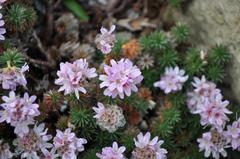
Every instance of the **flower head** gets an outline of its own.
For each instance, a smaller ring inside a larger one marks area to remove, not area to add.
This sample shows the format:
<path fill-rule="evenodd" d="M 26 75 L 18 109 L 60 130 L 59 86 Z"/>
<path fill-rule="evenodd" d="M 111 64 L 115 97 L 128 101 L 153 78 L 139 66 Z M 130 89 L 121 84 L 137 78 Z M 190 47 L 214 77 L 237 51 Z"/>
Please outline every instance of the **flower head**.
<path fill-rule="evenodd" d="M 0 0 L 0 4 L 1 4 L 7 1 L 8 0 Z"/>
<path fill-rule="evenodd" d="M 124 96 L 125 95 L 130 96 L 132 91 L 137 92 L 138 90 L 137 86 L 136 85 L 140 83 L 143 79 L 143 75 L 142 77 L 141 72 L 137 66 L 133 65 L 133 64 L 130 60 L 126 59 L 120 59 L 122 60 L 116 62 L 113 58 L 110 62 L 112 66 L 105 65 L 104 68 L 106 75 L 100 75 L 99 79 L 104 82 L 100 83 L 100 88 L 107 87 L 104 92 L 104 95 L 113 97 L 114 98 L 119 95 L 123 100 Z"/>
<path fill-rule="evenodd" d="M 156 137 L 151 140 L 150 138 L 151 136 L 149 132 L 148 132 L 144 135 L 141 133 L 138 135 L 136 139 L 134 139 L 135 145 L 136 147 L 132 153 L 133 155 L 133 159 L 147 159 L 145 158 L 152 159 L 166 159 L 167 150 L 163 148 L 159 147 L 163 144 L 163 141 L 161 140 L 158 141 L 158 137 Z"/>
<path fill-rule="evenodd" d="M 116 27 L 115 25 L 112 25 L 109 31 L 105 28 L 103 26 L 100 30 L 101 34 L 98 34 L 95 40 L 95 42 L 97 46 L 97 48 L 101 50 L 104 54 L 106 54 L 110 53 L 113 47 L 114 47 L 114 42 L 115 44 L 116 39 L 114 34 L 112 34 L 114 31 Z"/>
<path fill-rule="evenodd" d="M 199 143 L 199 147 L 200 151 L 205 151 L 204 154 L 205 157 L 209 157 L 212 153 L 212 155 L 214 159 L 218 159 L 220 158 L 220 154 L 224 157 L 228 156 L 227 155 L 227 153 L 224 149 L 228 147 L 226 140 L 226 139 L 223 134 L 219 132 L 214 129 L 212 131 L 204 133 L 203 134 L 202 138 L 200 138 L 196 141 Z"/>
<path fill-rule="evenodd" d="M 201 79 L 197 77 L 194 77 L 194 82 L 192 82 L 192 84 L 194 87 L 195 88 L 194 91 L 195 92 L 201 96 L 202 97 L 206 97 L 208 98 L 212 96 L 220 93 L 220 90 L 216 88 L 216 84 L 212 82 L 206 80 L 205 76 L 202 76 Z"/>
<path fill-rule="evenodd" d="M 0 140 L 0 158 L 3 159 L 12 159 L 13 155 L 14 154 L 10 151 L 10 147 L 8 143 L 4 143 L 3 140 Z"/>
<path fill-rule="evenodd" d="M 196 77 L 194 77 L 194 82 L 192 82 L 192 84 L 194 88 L 192 92 L 188 92 L 187 96 L 188 96 L 187 102 L 188 108 L 189 108 L 191 113 L 200 115 L 201 119 L 200 121 L 203 126 L 208 125 L 210 125 L 219 130 L 222 130 L 225 126 L 226 122 L 229 120 L 227 116 L 227 114 L 231 114 L 232 112 L 227 109 L 229 102 L 230 101 L 224 100 L 220 90 L 216 88 L 216 84 L 212 82 L 206 80 L 205 76 L 202 76 L 201 79 Z"/>
<path fill-rule="evenodd" d="M 5 40 L 5 38 L 3 34 L 4 34 L 6 33 L 6 29 L 4 27 L 5 22 L 4 21 L 2 18 L 3 18 L 2 14 L 0 12 L 0 40 Z M 0 2 L 0 9 L 3 7 L 1 6 L 3 2 Z"/>
<path fill-rule="evenodd" d="M 51 135 L 47 135 L 47 129 L 45 129 L 45 124 L 41 124 L 38 126 L 35 125 L 33 129 L 30 129 L 28 133 L 27 133 L 21 137 L 20 136 L 15 140 L 15 144 L 17 147 L 17 153 L 19 153 L 21 154 L 21 158 L 34 159 L 38 159 L 40 155 L 39 154 L 40 152 L 45 151 L 47 150 L 45 149 L 51 148 L 53 145 L 47 142 L 53 137 Z"/>
<path fill-rule="evenodd" d="M 115 105 L 111 105 L 107 107 L 106 107 L 101 103 L 97 103 L 98 107 L 93 107 L 93 109 L 96 113 L 97 114 L 93 117 L 97 119 L 97 123 L 101 129 L 106 130 L 110 132 L 115 132 L 119 127 L 123 127 L 124 126 L 126 122 L 121 108 Z"/>
<path fill-rule="evenodd" d="M 2 83 L 2 88 L 5 89 L 16 90 L 16 87 L 19 85 L 26 87 L 27 82 L 25 76 L 26 71 L 30 70 L 29 69 L 29 66 L 26 64 L 21 67 L 22 68 L 13 67 L 15 66 L 10 66 L 10 64 L 8 64 L 8 67 L 1 70 L 0 71 L 0 83 Z"/>
<path fill-rule="evenodd" d="M 174 67 L 176 68 L 168 67 L 165 70 L 165 71 L 164 75 L 161 78 L 161 80 L 154 83 L 154 86 L 157 87 L 162 88 L 160 89 L 164 90 L 165 94 L 169 94 L 168 93 L 177 91 L 182 89 L 183 84 L 187 81 L 188 77 L 188 75 L 184 75 L 185 73 L 185 71 L 181 69 L 180 70 L 178 66 Z"/>
<path fill-rule="evenodd" d="M 188 92 L 187 97 L 188 97 L 187 100 L 188 109 L 189 108 L 191 113 L 196 114 L 197 110 L 199 110 L 201 107 L 205 102 L 210 100 L 210 98 L 213 98 L 220 94 L 221 94 L 220 90 L 216 88 L 216 85 L 212 82 L 206 80 L 205 76 L 202 76 L 201 79 L 197 77 L 194 77 L 194 81 L 192 83 L 194 90 L 190 92 Z"/>
<path fill-rule="evenodd" d="M 34 119 L 33 118 L 39 115 L 40 115 L 40 113 L 38 109 L 39 105 L 35 103 L 34 103 L 36 99 L 36 96 L 31 96 L 29 97 L 28 93 L 25 93 L 23 98 L 20 97 L 15 95 L 15 92 L 11 91 L 9 94 L 9 97 L 5 96 L 2 97 L 2 100 L 5 102 L 0 105 L 2 108 L 2 110 L 0 112 L 0 122 L 4 122 L 5 121 L 15 127 L 15 128 L 14 132 L 20 136 L 23 136 L 23 134 L 28 133 L 29 130 L 28 125 L 34 123 Z"/>
<path fill-rule="evenodd" d="M 215 95 L 217 96 L 212 96 L 210 99 L 205 101 L 199 108 L 196 112 L 197 113 L 199 113 L 201 118 L 201 121 L 200 121 L 202 125 L 210 125 L 218 129 L 221 129 L 225 127 L 225 123 L 229 120 L 227 116 L 227 114 L 229 114 L 233 113 L 226 108 L 227 107 L 229 103 L 227 100 L 223 101 L 222 99 L 222 95 L 220 94 Z"/>
<path fill-rule="evenodd" d="M 231 145 L 234 150 L 236 149 L 240 150 L 240 117 L 238 120 L 233 122 L 232 125 L 228 125 L 227 127 L 227 131 L 225 131 L 225 134 L 227 138 L 228 143 L 231 143 Z"/>
<path fill-rule="evenodd" d="M 84 86 L 84 82 L 88 82 L 87 81 L 86 79 L 90 79 L 95 77 L 97 76 L 95 68 L 88 68 L 88 62 L 85 60 L 87 59 L 79 59 L 72 63 L 67 62 L 65 63 L 61 63 L 60 66 L 60 71 L 57 72 L 57 74 L 59 78 L 55 80 L 55 84 L 60 85 L 62 85 L 59 90 L 60 91 L 64 91 L 65 96 L 66 94 L 75 93 L 76 96 L 79 100 L 79 92 L 85 93 L 87 92 L 85 88 L 82 86 Z"/>
<path fill-rule="evenodd" d="M 123 156 L 123 152 L 127 149 L 123 146 L 119 147 L 118 146 L 117 142 L 113 142 L 113 143 L 112 147 L 106 147 L 102 149 L 102 153 L 100 153 L 102 154 L 98 153 L 95 155 L 101 159 L 125 159 L 124 154 Z"/>
<path fill-rule="evenodd" d="M 84 147 L 83 145 L 87 143 L 87 140 L 83 138 L 77 138 L 75 134 L 76 133 L 71 132 L 71 131 L 70 127 L 63 132 L 59 130 L 57 130 L 57 133 L 53 140 L 54 146 L 57 150 L 58 154 L 62 156 L 62 159 L 72 159 L 77 157 L 78 152 L 84 151 Z"/>
<path fill-rule="evenodd" d="M 60 154 L 56 154 L 56 148 L 52 148 L 49 152 L 47 149 L 43 149 L 42 152 L 44 156 L 44 157 L 41 158 L 43 159 L 55 159 L 60 156 L 58 155 Z"/>

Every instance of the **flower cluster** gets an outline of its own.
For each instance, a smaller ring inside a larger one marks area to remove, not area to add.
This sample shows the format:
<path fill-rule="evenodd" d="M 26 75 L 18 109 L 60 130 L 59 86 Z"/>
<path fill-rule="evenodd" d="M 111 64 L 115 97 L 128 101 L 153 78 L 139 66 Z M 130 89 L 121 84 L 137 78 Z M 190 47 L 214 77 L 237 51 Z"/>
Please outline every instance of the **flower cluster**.
<path fill-rule="evenodd" d="M 101 103 L 98 102 L 97 107 L 93 107 L 93 109 L 96 113 L 97 114 L 93 117 L 97 119 L 97 123 L 102 130 L 106 130 L 110 132 L 115 132 L 119 127 L 123 127 L 124 126 L 126 122 L 121 108 L 115 105 L 111 105 L 107 107 L 106 107 Z"/>
<path fill-rule="evenodd" d="M 163 148 L 159 147 L 163 144 L 163 141 L 161 140 L 158 141 L 158 137 L 156 137 L 151 140 L 150 139 L 151 136 L 149 132 L 148 132 L 144 135 L 141 133 L 138 135 L 136 139 L 134 139 L 135 145 L 136 147 L 132 153 L 133 157 L 133 159 L 166 159 L 167 150 Z"/>
<path fill-rule="evenodd" d="M 220 158 L 220 154 L 224 157 L 228 156 L 227 155 L 227 151 L 226 153 L 225 148 L 227 148 L 230 146 L 227 143 L 226 138 L 223 133 L 220 132 L 214 129 L 213 129 L 209 132 L 203 133 L 203 136 L 197 140 L 199 144 L 200 151 L 205 151 L 204 154 L 205 157 L 209 157 L 212 153 L 212 155 L 214 159 L 218 159 Z"/>
<path fill-rule="evenodd" d="M 137 86 L 136 85 L 140 83 L 143 79 L 143 77 L 139 68 L 133 64 L 130 60 L 126 59 L 120 59 L 122 60 L 116 62 L 113 58 L 110 62 L 112 66 L 105 65 L 104 68 L 106 75 L 100 75 L 99 79 L 104 82 L 100 83 L 100 88 L 107 87 L 104 91 L 104 95 L 109 96 L 113 98 L 117 97 L 119 95 L 121 99 L 123 99 L 125 95 L 130 96 L 131 95 L 131 91 L 137 92 L 138 90 Z"/>
<path fill-rule="evenodd" d="M 35 123 L 33 118 L 39 115 L 40 115 L 40 113 L 38 109 L 39 105 L 35 103 L 34 103 L 36 99 L 36 96 L 29 96 L 28 93 L 25 93 L 23 97 L 16 96 L 15 92 L 11 91 L 9 94 L 9 98 L 8 96 L 3 96 L 2 99 L 5 102 L 0 105 L 2 109 L 0 112 L 0 122 L 4 122 L 5 121 L 15 127 L 15 128 L 14 132 L 20 136 L 23 136 L 24 134 L 29 132 L 28 124 L 29 125 Z"/>
<path fill-rule="evenodd" d="M 47 149 L 43 149 L 42 152 L 44 157 L 42 158 L 45 159 L 55 159 L 60 156 L 60 155 L 56 153 L 56 149 L 54 146 L 49 152 Z"/>
<path fill-rule="evenodd" d="M 99 153 L 96 154 L 97 157 L 101 159 L 125 159 L 124 155 L 123 154 L 126 149 L 124 146 L 118 147 L 118 146 L 117 142 L 113 142 L 112 147 L 106 147 L 102 149 L 102 153 L 101 154 Z"/>
<path fill-rule="evenodd" d="M 188 98 L 187 102 L 191 112 L 195 114 L 199 114 L 201 118 L 201 125 L 205 126 L 206 125 L 210 125 L 218 129 L 222 129 L 224 128 L 226 123 L 229 119 L 228 120 L 227 114 L 233 113 L 226 108 L 227 107 L 229 103 L 227 100 L 223 100 L 223 97 L 219 89 L 217 89 L 215 84 L 206 80 L 204 76 L 203 75 L 201 79 L 200 79 L 196 77 L 194 78 L 194 82 L 191 83 L 194 87 L 194 88 L 193 92 L 188 93 Z"/>
<path fill-rule="evenodd" d="M 6 29 L 4 27 L 5 21 L 1 18 L 3 18 L 2 14 L 0 12 L 0 40 L 5 40 L 5 38 L 3 34 L 7 33 L 6 32 Z M 7 0 L 0 0 L 0 10 L 2 8 L 2 4 Z"/>
<path fill-rule="evenodd" d="M 225 135 L 227 138 L 227 140 L 230 144 L 231 142 L 231 145 L 234 150 L 236 149 L 240 150 L 240 117 L 238 120 L 233 122 L 232 125 L 228 125 L 227 128 L 227 130 L 225 131 Z"/>
<path fill-rule="evenodd" d="M 78 151 L 79 152 L 84 151 L 84 146 L 82 145 L 87 143 L 87 140 L 83 138 L 77 138 L 75 134 L 76 133 L 71 132 L 71 131 L 70 127 L 63 132 L 59 130 L 57 130 L 57 133 L 53 140 L 54 146 L 56 149 L 59 155 L 62 156 L 62 159 L 73 159 L 77 158 Z"/>
<path fill-rule="evenodd" d="M 166 94 L 177 91 L 182 89 L 183 84 L 187 81 L 188 77 L 188 75 L 185 76 L 185 71 L 181 69 L 180 70 L 178 66 L 174 67 L 176 68 L 168 67 L 165 70 L 165 72 L 163 76 L 162 76 L 160 81 L 155 82 L 154 85 L 155 87 L 159 87 L 160 89 L 164 90 L 165 94 Z"/>
<path fill-rule="evenodd" d="M 60 71 L 57 72 L 57 74 L 59 78 L 55 80 L 55 84 L 60 85 L 61 85 L 59 91 L 64 91 L 65 96 L 66 94 L 75 93 L 76 96 L 79 100 L 79 92 L 81 92 L 85 94 L 87 92 L 85 88 L 82 86 L 84 86 L 84 82 L 87 82 L 87 79 L 89 79 L 93 78 L 97 76 L 95 68 L 89 68 L 86 59 L 81 59 L 77 60 L 72 63 L 67 62 L 65 63 L 61 63 L 60 66 Z"/>
<path fill-rule="evenodd" d="M 25 72 L 29 70 L 29 66 L 26 64 L 19 68 L 12 66 L 8 63 L 8 67 L 4 68 L 0 70 L 0 83 L 2 83 L 2 88 L 5 89 L 12 90 L 16 90 L 16 87 L 19 85 L 26 87 L 27 83 L 27 81 L 25 77 Z"/>
<path fill-rule="evenodd" d="M 194 88 L 195 89 L 191 92 L 188 92 L 187 96 L 188 94 L 187 104 L 190 110 L 190 112 L 194 114 L 201 106 L 204 102 L 212 97 L 218 95 L 216 94 L 220 94 L 220 90 L 216 88 L 216 84 L 215 84 L 212 82 L 206 80 L 205 76 L 202 76 L 200 80 L 198 77 L 194 77 L 194 82 L 193 80 L 192 84 Z"/>
<path fill-rule="evenodd" d="M 19 137 L 15 140 L 15 144 L 17 147 L 16 152 L 17 154 L 21 154 L 21 158 L 34 159 L 39 159 L 40 154 L 38 153 L 48 151 L 46 150 L 50 148 L 53 146 L 50 142 L 49 144 L 49 140 L 51 140 L 52 136 L 47 134 L 47 129 L 45 129 L 45 124 L 40 124 L 39 126 L 35 125 L 33 129 L 30 129 L 28 133 L 24 134 L 22 137 L 18 136 Z"/>
<path fill-rule="evenodd" d="M 115 44 L 116 39 L 114 34 L 112 34 L 114 31 L 116 27 L 115 25 L 112 25 L 109 31 L 105 28 L 103 26 L 100 30 L 101 34 L 98 34 L 95 40 L 95 42 L 97 46 L 97 48 L 101 50 L 104 54 L 106 54 L 110 53 L 113 47 L 114 47 L 114 42 Z"/>
<path fill-rule="evenodd" d="M 14 154 L 10 151 L 10 147 L 9 144 L 3 142 L 3 140 L 0 140 L 0 159 L 12 159 L 13 155 Z"/>

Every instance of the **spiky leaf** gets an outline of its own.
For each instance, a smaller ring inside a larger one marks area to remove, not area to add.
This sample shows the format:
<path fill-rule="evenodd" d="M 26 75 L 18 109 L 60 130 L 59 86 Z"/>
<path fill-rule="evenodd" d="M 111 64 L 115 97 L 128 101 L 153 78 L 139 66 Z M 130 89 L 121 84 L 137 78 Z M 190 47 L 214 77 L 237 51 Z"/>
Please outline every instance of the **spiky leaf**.
<path fill-rule="evenodd" d="M 212 62 L 213 62 L 220 65 L 221 64 L 226 64 L 230 59 L 230 54 L 226 46 L 225 46 L 221 44 L 217 44 L 219 45 L 214 46 L 211 50 L 209 54 L 209 61 Z"/>
<path fill-rule="evenodd" d="M 20 67 L 25 63 L 25 58 L 23 56 L 17 49 L 13 48 L 14 49 L 8 49 L 5 51 L 3 53 L 0 57 L 0 66 L 3 67 L 7 67 L 7 62 L 9 61 L 11 66 Z"/>
<path fill-rule="evenodd" d="M 167 38 L 164 34 L 164 33 L 160 31 L 157 31 L 150 34 L 151 35 L 141 37 L 140 39 L 140 43 L 144 49 L 148 50 L 151 49 L 166 49 L 169 44 L 169 40 Z"/>
<path fill-rule="evenodd" d="M 185 42 L 187 39 L 189 35 L 189 28 L 185 25 L 180 23 L 178 24 L 174 27 L 173 27 L 171 31 L 177 42 Z"/>

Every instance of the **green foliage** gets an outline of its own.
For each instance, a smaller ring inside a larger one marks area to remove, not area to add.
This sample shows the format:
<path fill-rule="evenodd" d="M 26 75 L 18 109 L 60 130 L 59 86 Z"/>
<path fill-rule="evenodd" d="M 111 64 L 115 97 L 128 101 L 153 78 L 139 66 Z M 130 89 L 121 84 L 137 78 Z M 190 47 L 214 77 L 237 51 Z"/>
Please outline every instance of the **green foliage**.
<path fill-rule="evenodd" d="M 164 123 L 155 123 L 153 133 L 156 135 L 161 137 L 165 139 L 165 138 L 169 137 L 172 133 L 173 135 L 173 129 L 174 127 L 168 123 L 166 122 L 162 122 Z"/>
<path fill-rule="evenodd" d="M 88 21 L 89 19 L 89 17 L 80 4 L 75 0 L 63 0 L 63 2 L 66 6 L 66 7 L 72 11 L 73 13 L 81 19 L 85 21 Z"/>
<path fill-rule="evenodd" d="M 106 146 L 113 145 L 111 144 L 115 141 L 119 141 L 119 138 L 121 133 L 117 131 L 118 132 L 110 133 L 107 131 L 99 131 L 97 135 L 95 136 L 96 142 L 96 144 L 100 146 L 100 147 L 104 147 Z"/>
<path fill-rule="evenodd" d="M 168 0 L 168 2 L 171 6 L 176 7 L 180 7 L 181 5 L 182 0 Z"/>
<path fill-rule="evenodd" d="M 165 110 L 161 112 L 162 118 L 162 122 L 157 122 L 155 123 L 153 131 L 154 133 L 155 134 L 164 138 L 169 137 L 173 132 L 174 127 L 177 123 L 181 121 L 181 112 L 177 109 L 175 107 L 171 107 L 171 108 Z"/>
<path fill-rule="evenodd" d="M 180 115 L 181 117 L 181 112 L 179 110 L 174 107 L 172 107 L 172 108 L 165 110 L 162 115 L 163 115 L 164 122 L 169 123 L 167 124 L 173 125 L 177 123 L 181 120 Z"/>
<path fill-rule="evenodd" d="M 185 66 L 184 64 L 185 69 L 187 72 L 187 74 L 191 76 L 201 74 L 199 73 L 203 72 L 204 68 L 204 64 L 201 58 L 200 57 L 200 51 L 194 48 L 190 48 L 190 50 L 189 48 L 186 54 L 186 58 L 185 56 L 184 62 Z"/>
<path fill-rule="evenodd" d="M 177 42 L 183 42 L 187 41 L 187 39 L 189 35 L 189 28 L 185 25 L 180 23 L 178 24 L 171 29 L 171 32 L 175 38 Z"/>
<path fill-rule="evenodd" d="M 14 49 L 8 49 L 5 51 L 3 53 L 0 57 L 0 66 L 3 67 L 7 67 L 9 61 L 11 66 L 20 67 L 25 63 L 25 60 L 23 56 L 18 50 L 13 48 Z"/>
<path fill-rule="evenodd" d="M 71 122 L 77 129 L 79 136 L 81 136 L 87 139 L 88 140 L 93 140 L 94 137 L 95 139 L 97 132 L 97 127 L 96 122 L 91 111 L 87 109 L 77 106 L 73 106 L 70 110 L 70 118 Z"/>
<path fill-rule="evenodd" d="M 142 73 L 144 77 L 144 84 L 143 82 L 144 86 L 145 86 L 149 88 L 153 88 L 153 83 L 157 81 L 158 79 L 159 81 L 160 75 L 162 72 L 163 74 L 163 70 L 160 71 L 155 69 L 146 70 L 146 69 L 142 71 Z"/>
<path fill-rule="evenodd" d="M 70 109 L 70 115 L 71 121 L 75 126 L 80 127 L 95 126 L 95 121 L 93 117 L 93 115 L 89 110 L 75 106 Z"/>
<path fill-rule="evenodd" d="M 89 149 L 87 150 L 82 154 L 81 159 L 98 159 L 98 156 L 97 158 L 96 153 L 101 153 L 101 150 L 97 149 Z"/>
<path fill-rule="evenodd" d="M 124 42 L 122 39 L 117 39 L 117 40 L 114 45 L 112 52 L 118 54 L 120 54 L 122 49 L 122 44 L 123 46 Z"/>
<path fill-rule="evenodd" d="M 179 108 L 183 107 L 184 106 L 185 106 L 186 99 L 186 95 L 184 93 L 178 92 L 174 94 L 170 94 L 169 97 L 169 99 L 174 107 Z"/>
<path fill-rule="evenodd" d="M 222 45 L 223 44 L 219 44 L 215 46 L 210 50 L 209 56 L 209 60 L 210 62 L 214 62 L 216 64 L 220 64 L 218 65 L 225 64 L 230 60 L 230 54 L 226 46 Z"/>
<path fill-rule="evenodd" d="M 177 52 L 175 50 L 171 49 L 166 49 L 160 56 L 158 59 L 159 59 L 158 62 L 161 67 L 162 68 L 164 69 L 165 67 L 174 66 L 176 65 L 179 59 L 178 58 Z"/>
<path fill-rule="evenodd" d="M 123 144 L 126 148 L 126 152 L 131 152 L 133 150 L 134 146 L 134 140 L 133 139 L 135 136 L 128 134 L 124 134 L 121 139 L 122 146 Z"/>
<path fill-rule="evenodd" d="M 216 83 L 221 82 L 222 82 L 222 81 L 224 77 L 225 72 L 224 71 L 223 67 L 218 65 L 212 65 L 208 66 L 206 70 L 207 70 L 206 75 L 208 80 L 210 80 Z"/>
<path fill-rule="evenodd" d="M 10 26 L 12 30 L 17 31 L 23 32 L 31 27 L 32 27 L 36 20 L 36 14 L 35 10 L 31 7 L 29 7 L 25 5 L 18 3 L 14 3 L 16 4 L 11 5 L 9 9 L 7 10 L 7 14 L 5 17 L 8 24 L 7 26 Z"/>
<path fill-rule="evenodd" d="M 168 39 L 164 34 L 164 33 L 160 31 L 156 31 L 147 36 L 142 36 L 140 39 L 140 43 L 144 49 L 148 50 L 153 49 L 160 49 L 158 50 L 166 49 L 169 44 L 169 40 Z"/>

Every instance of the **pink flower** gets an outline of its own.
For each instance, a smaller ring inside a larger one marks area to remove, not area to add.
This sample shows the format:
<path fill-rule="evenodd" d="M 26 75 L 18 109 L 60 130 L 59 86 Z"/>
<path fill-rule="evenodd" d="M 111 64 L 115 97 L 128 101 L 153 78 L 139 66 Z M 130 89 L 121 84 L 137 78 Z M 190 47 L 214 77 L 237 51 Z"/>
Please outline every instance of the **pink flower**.
<path fill-rule="evenodd" d="M 120 61 L 116 62 L 113 58 L 110 62 L 112 66 L 105 65 L 104 68 L 106 75 L 100 75 L 99 79 L 104 82 L 100 83 L 100 88 L 107 87 L 104 92 L 104 95 L 113 97 L 114 98 L 119 95 L 121 99 L 123 99 L 125 95 L 130 96 L 131 95 L 131 91 L 137 92 L 138 90 L 137 86 L 136 85 L 140 83 L 143 79 L 143 77 L 139 68 L 133 64 L 130 60 L 126 59 L 121 59 Z"/>
<path fill-rule="evenodd" d="M 219 89 L 217 89 L 215 84 L 213 82 L 207 81 L 205 77 L 203 76 L 202 75 L 201 79 L 194 77 L 194 82 L 192 82 L 193 87 L 194 85 L 194 89 L 193 91 L 188 93 L 187 105 L 190 110 L 191 113 L 195 114 L 199 114 L 201 118 L 201 121 L 200 121 L 203 126 L 208 125 L 210 125 L 219 130 L 224 128 L 227 121 L 229 121 L 227 114 L 231 114 L 232 112 L 227 109 L 227 107 L 229 103 L 227 100 L 224 101 L 221 93 Z"/>
<path fill-rule="evenodd" d="M 55 80 L 55 84 L 60 85 L 62 85 L 59 90 L 60 91 L 64 91 L 65 96 L 67 94 L 75 93 L 76 96 L 79 100 L 79 92 L 81 92 L 85 94 L 87 92 L 85 88 L 83 87 L 87 80 L 93 78 L 97 76 L 95 68 L 88 68 L 88 62 L 85 60 L 87 59 L 79 59 L 72 63 L 67 62 L 65 63 L 61 63 L 60 66 L 60 71 L 57 72 L 57 74 L 59 78 Z"/>
<path fill-rule="evenodd" d="M 1 138 L 0 143 L 0 159 L 12 159 L 13 158 L 13 154 L 10 150 L 10 147 L 8 143 L 3 143 L 3 141 Z"/>
<path fill-rule="evenodd" d="M 184 76 L 185 72 L 184 70 L 178 68 L 180 67 L 176 66 L 175 68 L 169 67 L 166 68 L 165 71 L 164 75 L 161 78 L 161 80 L 154 83 L 154 86 L 157 87 L 162 88 L 160 89 L 164 90 L 165 94 L 172 93 L 170 92 L 175 92 L 182 89 L 183 84 L 187 81 L 188 77 L 188 75 Z"/>
<path fill-rule="evenodd" d="M 111 133 L 116 131 L 119 127 L 123 127 L 126 123 L 126 121 L 125 119 L 121 108 L 115 105 L 108 105 L 108 107 L 106 107 L 101 103 L 98 102 L 98 107 L 93 107 L 93 109 L 96 113 L 97 114 L 93 117 L 97 119 L 97 123 L 102 130 L 106 130 Z"/>
<path fill-rule="evenodd" d="M 240 150 L 240 118 L 236 121 L 234 121 L 232 125 L 228 125 L 227 127 L 227 131 L 225 131 L 225 136 L 226 134 L 227 140 L 228 142 L 232 144 L 231 145 L 234 150 L 236 149 Z"/>
<path fill-rule="evenodd" d="M 19 85 L 26 87 L 27 83 L 25 76 L 26 71 L 30 70 L 29 69 L 28 65 L 26 64 L 19 68 L 12 66 L 9 65 L 7 68 L 2 68 L 4 69 L 0 70 L 0 81 L 2 84 L 2 88 L 5 89 L 16 90 L 16 87 Z"/>
<path fill-rule="evenodd" d="M 33 118 L 39 115 L 40 115 L 40 113 L 38 109 L 39 105 L 35 103 L 34 103 L 36 99 L 36 96 L 31 96 L 29 97 L 28 93 L 25 93 L 23 98 L 19 98 L 21 97 L 15 95 L 15 92 L 11 91 L 9 94 L 9 97 L 5 96 L 2 97 L 2 100 L 6 103 L 2 103 L 0 106 L 2 107 L 2 110 L 0 112 L 0 122 L 4 122 L 5 121 L 15 127 L 15 128 L 14 132 L 20 136 L 22 136 L 29 131 L 28 125 L 35 123 Z"/>
<path fill-rule="evenodd" d="M 98 153 L 95 155 L 101 159 L 125 159 L 124 154 L 123 156 L 123 152 L 127 149 L 123 146 L 119 147 L 118 146 L 117 142 L 113 142 L 113 143 L 112 147 L 106 147 L 102 149 L 102 153 L 100 154 Z"/>
<path fill-rule="evenodd" d="M 198 77 L 194 77 L 194 82 L 192 82 L 193 87 L 194 85 L 194 89 L 192 92 L 188 92 L 187 97 L 188 95 L 187 102 L 188 108 L 189 108 L 191 113 L 196 114 L 196 112 L 204 103 L 204 102 L 209 100 L 210 98 L 215 97 L 219 94 L 221 94 L 221 91 L 215 87 L 217 86 L 212 82 L 206 80 L 205 76 L 202 76 L 200 80 Z"/>
<path fill-rule="evenodd" d="M 5 38 L 3 34 L 7 33 L 6 32 L 6 29 L 4 27 L 5 23 L 3 19 L 2 20 L 3 17 L 1 13 L 0 14 L 0 40 L 5 40 Z M 0 10 L 2 8 L 1 3 L 2 3 L 4 2 L 0 2 Z"/>
<path fill-rule="evenodd" d="M 150 136 L 151 136 L 149 132 L 147 132 L 144 136 L 141 132 L 137 137 L 137 139 L 134 138 L 135 145 L 136 147 L 132 153 L 133 155 L 133 159 L 153 158 L 160 159 L 166 159 L 167 150 L 163 148 L 160 147 L 164 142 L 161 140 L 158 141 L 158 137 L 156 137 L 151 140 L 150 141 Z"/>
<path fill-rule="evenodd" d="M 49 142 L 50 139 L 51 141 L 52 136 L 47 134 L 47 129 L 45 129 L 45 124 L 41 124 L 38 126 L 35 125 L 33 129 L 29 129 L 31 130 L 26 134 L 21 137 L 20 136 L 15 140 L 15 144 L 17 147 L 17 152 L 21 154 L 21 158 L 25 158 L 30 159 L 28 158 L 38 159 L 42 151 L 46 151 L 46 149 L 51 148 L 53 145 L 51 143 L 47 143 Z"/>
<path fill-rule="evenodd" d="M 57 133 L 53 140 L 54 146 L 57 150 L 58 154 L 62 156 L 62 159 L 75 159 L 77 156 L 78 152 L 84 151 L 84 146 L 82 145 L 87 143 L 87 140 L 83 138 L 77 138 L 75 134 L 76 133 L 71 132 L 71 131 L 70 127 L 63 132 L 59 130 L 57 130 Z"/>
<path fill-rule="evenodd" d="M 188 99 L 187 97 L 187 105 L 189 109 L 192 114 L 196 114 L 196 112 L 199 108 L 202 103 L 204 102 L 204 98 L 201 97 L 198 93 L 192 92 L 188 92 L 187 95 Z"/>
<path fill-rule="evenodd" d="M 196 141 L 199 143 L 199 147 L 200 151 L 205 151 L 204 154 L 205 157 L 209 157 L 212 153 L 212 155 L 214 159 L 218 159 L 220 158 L 220 154 L 224 157 L 228 156 L 227 155 L 227 153 L 224 149 L 229 147 L 226 142 L 226 139 L 223 134 L 215 130 L 212 130 L 212 131 L 204 133 L 203 134 L 202 138 L 200 138 Z"/>
<path fill-rule="evenodd" d="M 112 25 L 109 31 L 105 28 L 103 26 L 100 30 L 101 34 L 98 34 L 95 40 L 95 42 L 97 46 L 97 48 L 101 50 L 104 54 L 109 54 L 114 46 L 114 44 L 116 40 L 115 35 L 111 33 L 115 32 L 114 31 L 116 27 L 115 25 Z"/>
<path fill-rule="evenodd" d="M 56 148 L 52 148 L 51 151 L 46 150 L 48 149 L 43 149 L 42 152 L 44 156 L 42 159 L 55 159 L 60 156 L 58 155 L 60 154 L 56 154 Z"/>
<path fill-rule="evenodd" d="M 212 96 L 210 99 L 205 101 L 199 108 L 196 112 L 197 113 L 199 113 L 201 118 L 201 124 L 204 125 L 210 125 L 218 129 L 222 129 L 225 127 L 226 121 L 229 121 L 227 114 L 229 114 L 233 113 L 226 108 L 227 107 L 229 103 L 227 100 L 223 101 L 222 100 L 222 95 L 220 94 L 215 95 L 217 96 Z"/>
<path fill-rule="evenodd" d="M 215 84 L 212 82 L 207 81 L 205 77 L 206 76 L 202 76 L 200 80 L 198 77 L 194 77 L 194 82 L 192 82 L 192 85 L 195 87 L 194 92 L 198 93 L 200 96 L 204 97 L 208 97 L 208 98 L 212 96 L 212 95 L 219 94 L 220 92 L 220 90 L 216 88 L 216 84 Z"/>

